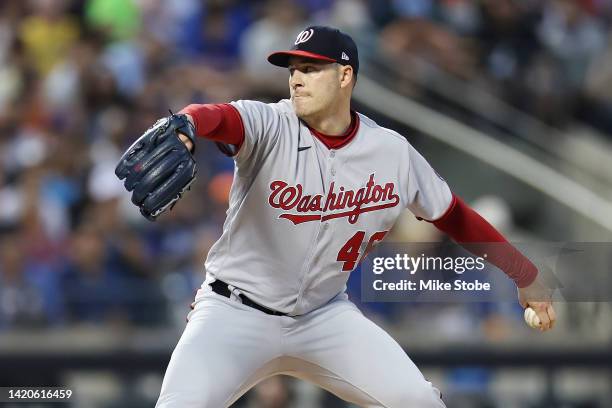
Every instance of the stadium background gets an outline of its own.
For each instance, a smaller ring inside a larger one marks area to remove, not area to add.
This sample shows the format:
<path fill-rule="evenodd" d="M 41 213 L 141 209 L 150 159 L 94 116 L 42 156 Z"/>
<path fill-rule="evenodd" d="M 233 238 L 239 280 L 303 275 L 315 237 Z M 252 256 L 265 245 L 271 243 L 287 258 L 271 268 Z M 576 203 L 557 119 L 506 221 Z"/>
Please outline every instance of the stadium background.
<path fill-rule="evenodd" d="M 123 150 L 156 119 L 189 104 L 253 98 L 270 102 L 287 95 L 286 72 L 265 62 L 268 51 L 288 47 L 302 27 L 313 22 L 338 26 L 352 34 L 359 44 L 363 67 L 354 106 L 379 122 L 403 132 L 457 192 L 514 241 L 609 241 L 612 193 L 612 45 L 612 0 L 300 0 L 90 0 L 3 0 L 0 11 L 0 386 L 65 386 L 74 390 L 73 407 L 153 406 L 170 353 L 181 332 L 193 293 L 204 277 L 203 259 L 222 228 L 234 163 L 217 152 L 213 144 L 201 140 L 197 152 L 199 171 L 196 185 L 171 212 L 152 224 L 140 216 L 112 172 Z M 559 327 L 543 335 L 526 328 L 519 305 L 501 302 L 460 304 L 360 304 L 363 310 L 393 334 L 430 379 L 443 390 L 448 407 L 612 407 L 612 315 L 608 302 L 558 303 Z M 236 406 L 255 408 L 348 406 L 308 384 L 275 377 L 248 393 Z M 408 215 L 396 227 L 392 239 L 426 242 L 444 239 L 434 229 Z M 359 272 L 351 280 L 350 294 L 359 303 Z"/>

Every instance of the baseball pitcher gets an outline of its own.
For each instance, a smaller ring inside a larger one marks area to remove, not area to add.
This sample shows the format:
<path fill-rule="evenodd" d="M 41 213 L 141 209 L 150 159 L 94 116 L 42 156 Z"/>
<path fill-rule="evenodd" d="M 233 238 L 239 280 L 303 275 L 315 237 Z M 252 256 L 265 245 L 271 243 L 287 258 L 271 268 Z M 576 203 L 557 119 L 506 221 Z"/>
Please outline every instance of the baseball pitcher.
<path fill-rule="evenodd" d="M 185 329 L 171 357 L 157 404 L 159 408 L 227 408 L 259 381 L 279 373 L 307 380 L 358 406 L 396 408 L 445 407 L 438 390 L 428 382 L 404 351 L 387 333 L 364 316 L 348 299 L 344 287 L 351 272 L 371 248 L 382 241 L 405 207 L 420 219 L 430 222 L 459 243 L 495 242 L 497 250 L 487 258 L 516 282 L 522 307 L 530 306 L 539 316 L 542 331 L 552 328 L 556 318 L 550 299 L 535 296 L 542 288 L 535 266 L 457 196 L 403 136 L 349 108 L 359 69 L 358 49 L 351 37 L 331 27 L 311 26 L 299 33 L 291 50 L 272 53 L 267 60 L 274 65 L 288 68 L 290 99 L 268 104 L 247 100 L 221 104 L 189 105 L 179 113 L 159 121 L 127 150 L 116 169 L 143 215 L 153 220 L 177 201 L 195 177 L 196 166 L 191 154 L 197 138 L 210 139 L 235 160 L 235 172 L 223 234 L 211 249 L 206 262 L 206 278 L 197 294 Z"/>

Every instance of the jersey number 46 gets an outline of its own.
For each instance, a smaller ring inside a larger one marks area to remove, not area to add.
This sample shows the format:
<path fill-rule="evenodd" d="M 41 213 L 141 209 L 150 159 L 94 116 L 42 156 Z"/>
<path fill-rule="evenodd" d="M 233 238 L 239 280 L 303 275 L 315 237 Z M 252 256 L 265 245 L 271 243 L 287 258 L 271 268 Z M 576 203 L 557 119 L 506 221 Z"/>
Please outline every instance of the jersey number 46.
<path fill-rule="evenodd" d="M 342 247 L 338 252 L 337 261 L 343 262 L 343 266 L 342 271 L 352 271 L 358 263 L 362 261 L 377 243 L 383 240 L 388 231 L 383 231 L 375 232 L 370 238 L 361 258 L 359 250 L 364 240 L 366 232 L 364 231 L 357 231 Z"/>

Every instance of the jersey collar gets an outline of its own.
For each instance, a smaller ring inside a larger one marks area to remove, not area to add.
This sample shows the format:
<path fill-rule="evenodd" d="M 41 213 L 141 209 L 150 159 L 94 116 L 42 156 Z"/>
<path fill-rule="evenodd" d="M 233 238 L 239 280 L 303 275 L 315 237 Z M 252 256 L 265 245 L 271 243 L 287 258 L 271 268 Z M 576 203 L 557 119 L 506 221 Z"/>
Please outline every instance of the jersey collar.
<path fill-rule="evenodd" d="M 350 143 L 357 133 L 359 128 L 360 122 L 359 115 L 355 111 L 351 111 L 351 123 L 349 127 L 343 135 L 339 136 L 330 136 L 316 130 L 310 127 L 306 124 L 312 135 L 320 141 L 329 149 L 339 149 L 345 146 Z"/>

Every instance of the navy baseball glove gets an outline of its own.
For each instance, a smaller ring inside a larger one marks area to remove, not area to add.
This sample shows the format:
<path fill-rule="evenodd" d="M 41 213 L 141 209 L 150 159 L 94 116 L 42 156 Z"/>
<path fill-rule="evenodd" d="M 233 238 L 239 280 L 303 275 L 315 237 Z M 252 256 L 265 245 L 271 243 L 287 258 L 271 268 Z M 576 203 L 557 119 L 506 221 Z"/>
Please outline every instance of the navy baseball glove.
<path fill-rule="evenodd" d="M 192 154 L 187 147 L 179 138 L 177 132 L 181 133 L 190 138 L 195 148 L 195 129 L 185 115 L 176 114 L 159 120 L 150 128 L 124 153 L 115 170 L 116 176 L 121 180 L 125 179 L 124 185 L 127 190 L 132 192 L 131 201 L 140 208 L 140 212 L 150 221 L 154 221 L 158 216 L 177 202 L 195 179 L 196 169 L 196 164 Z"/>

